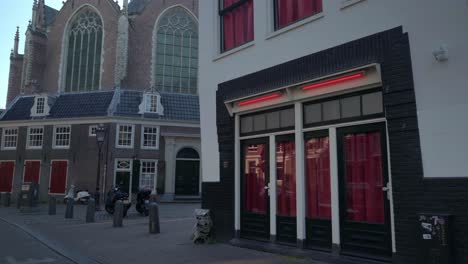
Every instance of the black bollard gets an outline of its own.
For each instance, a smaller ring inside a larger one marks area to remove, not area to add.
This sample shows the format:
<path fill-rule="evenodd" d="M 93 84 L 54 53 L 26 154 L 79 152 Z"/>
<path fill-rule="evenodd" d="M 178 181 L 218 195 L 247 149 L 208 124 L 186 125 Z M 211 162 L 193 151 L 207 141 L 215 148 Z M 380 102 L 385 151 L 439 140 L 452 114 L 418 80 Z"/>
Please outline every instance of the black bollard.
<path fill-rule="evenodd" d="M 18 210 L 19 209 L 21 208 L 21 196 L 22 198 L 21 193 L 20 191 L 17 196 L 16 205 Z"/>
<path fill-rule="evenodd" d="M 159 234 L 160 232 L 159 212 L 159 208 L 158 204 L 153 202 L 149 206 L 149 232 L 152 234 Z"/>
<path fill-rule="evenodd" d="M 54 196 L 49 196 L 49 203 L 48 214 L 51 215 L 56 215 L 56 197 Z"/>
<path fill-rule="evenodd" d="M 74 200 L 72 198 L 68 198 L 70 199 L 67 199 L 65 215 L 65 218 L 70 219 L 74 218 L 73 217 L 73 212 Z"/>
<path fill-rule="evenodd" d="M 113 227 L 122 227 L 123 225 L 123 214 L 124 206 L 122 201 L 118 200 L 115 204 L 115 208 L 113 218 Z"/>
<path fill-rule="evenodd" d="M 86 223 L 91 223 L 95 222 L 96 201 L 92 198 L 91 197 L 88 201 L 87 210 L 86 219 Z"/>
<path fill-rule="evenodd" d="M 5 193 L 3 196 L 3 206 L 6 207 L 10 207 L 11 203 L 11 193 Z"/>

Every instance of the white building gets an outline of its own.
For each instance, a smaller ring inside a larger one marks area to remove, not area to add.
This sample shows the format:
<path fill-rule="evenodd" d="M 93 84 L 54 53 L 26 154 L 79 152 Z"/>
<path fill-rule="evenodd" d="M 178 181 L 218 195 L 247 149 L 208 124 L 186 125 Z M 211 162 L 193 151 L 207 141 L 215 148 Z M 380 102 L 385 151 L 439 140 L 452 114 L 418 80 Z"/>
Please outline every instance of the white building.
<path fill-rule="evenodd" d="M 468 111 L 467 71 L 468 67 L 468 2 L 460 0 L 436 1 L 307 0 L 299 1 L 275 0 L 200 0 L 200 91 L 203 187 L 203 206 L 212 209 L 218 237 L 263 239 L 296 244 L 306 248 L 320 247 L 340 254 L 369 255 L 373 258 L 391 259 L 394 263 L 414 263 L 419 258 L 433 258 L 431 251 L 419 252 L 418 213 L 453 214 L 452 230 L 458 230 L 454 235 L 452 260 L 462 264 L 468 257 L 463 247 L 468 229 L 466 205 L 466 190 L 468 186 L 467 140 L 468 123 L 465 116 Z M 363 156 L 371 147 L 378 160 Z M 365 166 L 371 166 L 379 171 L 369 176 Z M 310 164 L 321 164 L 318 170 Z"/>

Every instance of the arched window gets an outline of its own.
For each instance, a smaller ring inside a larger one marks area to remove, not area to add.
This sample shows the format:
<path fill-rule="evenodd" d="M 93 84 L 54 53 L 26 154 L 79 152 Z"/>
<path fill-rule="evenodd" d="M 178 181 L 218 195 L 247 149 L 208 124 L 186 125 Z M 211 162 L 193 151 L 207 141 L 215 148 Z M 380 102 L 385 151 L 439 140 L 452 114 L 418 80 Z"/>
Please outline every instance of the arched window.
<path fill-rule="evenodd" d="M 99 90 L 103 32 L 102 21 L 98 14 L 88 7 L 85 7 L 79 11 L 71 21 L 67 33 L 67 46 L 66 65 L 64 91 L 69 92 Z"/>
<path fill-rule="evenodd" d="M 167 11 L 159 20 L 156 26 L 155 55 L 155 66 L 154 75 L 155 86 L 159 91 L 179 93 L 197 94 L 198 56 L 198 34 L 197 23 L 192 16 L 183 7 L 174 7 Z"/>

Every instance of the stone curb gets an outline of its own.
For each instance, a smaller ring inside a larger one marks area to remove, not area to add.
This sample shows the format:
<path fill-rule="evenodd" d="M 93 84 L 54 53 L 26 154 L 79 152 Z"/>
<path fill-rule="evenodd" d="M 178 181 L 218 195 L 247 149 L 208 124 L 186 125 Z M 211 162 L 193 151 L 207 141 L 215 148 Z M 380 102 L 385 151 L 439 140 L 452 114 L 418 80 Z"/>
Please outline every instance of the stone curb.
<path fill-rule="evenodd" d="M 67 250 L 48 239 L 38 233 L 33 231 L 26 227 L 9 221 L 0 216 L 0 220 L 24 232 L 34 239 L 42 244 L 54 252 L 72 262 L 78 264 L 102 264 L 102 263 L 92 259 L 82 256 L 80 256 Z"/>

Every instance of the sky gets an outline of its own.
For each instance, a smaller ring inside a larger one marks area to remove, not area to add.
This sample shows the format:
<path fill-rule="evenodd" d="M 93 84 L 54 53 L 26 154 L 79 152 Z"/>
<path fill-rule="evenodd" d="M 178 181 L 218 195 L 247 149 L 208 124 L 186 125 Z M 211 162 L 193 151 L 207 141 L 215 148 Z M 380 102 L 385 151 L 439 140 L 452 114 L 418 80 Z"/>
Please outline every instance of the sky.
<path fill-rule="evenodd" d="M 0 20 L 0 99 L 0 110 L 5 108 L 7 92 L 10 60 L 10 52 L 14 45 L 14 36 L 16 31 L 16 27 L 20 26 L 20 36 L 19 53 L 23 54 L 24 49 L 25 31 L 32 14 L 32 8 L 33 0 L 24 0 L 12 1 L 2 1 L 2 10 L 7 11 L 2 13 Z M 47 5 L 58 10 L 63 6 L 62 2 L 65 0 L 45 0 L 46 5 Z M 123 0 L 119 0 L 120 5 Z"/>

